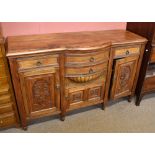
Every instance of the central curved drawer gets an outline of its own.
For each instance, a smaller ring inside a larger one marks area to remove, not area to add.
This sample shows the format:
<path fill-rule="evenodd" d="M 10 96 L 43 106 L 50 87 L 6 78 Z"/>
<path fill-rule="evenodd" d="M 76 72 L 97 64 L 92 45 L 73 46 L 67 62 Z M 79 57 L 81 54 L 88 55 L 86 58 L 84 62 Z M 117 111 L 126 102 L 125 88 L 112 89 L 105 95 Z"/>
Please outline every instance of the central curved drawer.
<path fill-rule="evenodd" d="M 107 69 L 108 63 L 109 62 L 104 62 L 106 63 L 102 63 L 97 65 L 86 67 L 66 67 L 66 76 L 73 76 L 82 75 L 80 76 L 85 75 L 96 74 L 98 72 L 103 72 L 103 70 Z"/>
<path fill-rule="evenodd" d="M 107 51 L 94 52 L 94 51 L 90 53 L 80 54 L 66 54 L 66 58 L 65 58 L 67 66 L 68 65 L 77 65 L 87 63 L 87 64 L 89 63 L 93 64 L 94 63 L 107 61 L 109 58 L 109 50 L 105 50 Z"/>

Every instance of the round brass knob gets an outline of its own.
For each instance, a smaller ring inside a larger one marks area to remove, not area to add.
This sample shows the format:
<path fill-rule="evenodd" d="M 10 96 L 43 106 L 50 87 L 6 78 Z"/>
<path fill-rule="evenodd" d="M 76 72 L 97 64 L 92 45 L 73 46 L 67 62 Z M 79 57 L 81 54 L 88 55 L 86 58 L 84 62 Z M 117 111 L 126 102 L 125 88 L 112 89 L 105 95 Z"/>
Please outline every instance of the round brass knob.
<path fill-rule="evenodd" d="M 92 74 L 94 72 L 92 68 L 90 68 L 89 73 Z"/>
<path fill-rule="evenodd" d="M 150 50 L 146 49 L 145 52 L 148 52 Z"/>
<path fill-rule="evenodd" d="M 126 54 L 127 55 L 130 53 L 127 49 Z"/>
<path fill-rule="evenodd" d="M 90 60 L 90 62 L 94 62 L 95 61 L 94 57 L 91 57 Z"/>
<path fill-rule="evenodd" d="M 39 66 L 43 64 L 39 61 L 37 61 L 36 65 Z"/>

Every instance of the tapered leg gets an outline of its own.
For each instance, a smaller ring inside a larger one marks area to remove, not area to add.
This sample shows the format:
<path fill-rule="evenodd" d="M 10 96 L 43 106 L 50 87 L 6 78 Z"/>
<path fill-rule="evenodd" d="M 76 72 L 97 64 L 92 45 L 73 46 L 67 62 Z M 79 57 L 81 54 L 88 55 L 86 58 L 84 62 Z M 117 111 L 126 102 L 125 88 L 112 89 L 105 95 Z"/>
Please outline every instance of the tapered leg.
<path fill-rule="evenodd" d="M 21 125 L 22 129 L 26 131 L 28 128 L 27 129 L 27 124 L 26 119 L 23 119 L 21 123 Z"/>
<path fill-rule="evenodd" d="M 105 110 L 105 104 L 104 103 L 100 104 L 102 105 L 102 110 Z"/>
<path fill-rule="evenodd" d="M 139 96 L 137 96 L 136 101 L 136 106 L 140 106 L 140 102 L 141 102 L 143 96 L 141 95 Z"/>
<path fill-rule="evenodd" d="M 63 121 L 65 120 L 65 112 L 62 112 L 60 115 L 60 120 Z"/>
<path fill-rule="evenodd" d="M 22 127 L 23 129 L 23 130 L 27 131 L 28 127 L 27 129 L 27 126 Z"/>

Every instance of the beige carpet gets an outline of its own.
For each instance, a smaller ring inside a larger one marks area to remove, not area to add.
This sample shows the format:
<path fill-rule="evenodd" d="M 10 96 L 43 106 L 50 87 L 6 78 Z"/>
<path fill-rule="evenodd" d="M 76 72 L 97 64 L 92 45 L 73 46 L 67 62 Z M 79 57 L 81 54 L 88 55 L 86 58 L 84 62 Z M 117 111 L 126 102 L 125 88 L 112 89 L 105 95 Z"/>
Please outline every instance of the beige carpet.
<path fill-rule="evenodd" d="M 7 130 L 0 131 L 0 132 L 13 133 L 27 133 L 25 132 L 32 133 L 36 133 L 43 132 L 41 133 L 49 132 L 53 133 L 54 132 L 61 132 L 59 133 L 66 132 L 90 132 L 88 133 L 95 132 L 155 132 L 155 94 L 151 94 L 144 97 L 139 107 L 134 106 L 134 100 L 130 103 L 128 103 L 125 99 L 112 103 L 111 102 L 104 112 L 102 109 L 101 111 L 100 106 L 94 106 L 74 111 L 67 115 L 66 119 L 64 122 L 60 121 L 58 117 L 55 117 L 47 118 L 43 120 L 36 121 L 34 124 L 30 124 L 27 131 L 24 131 L 21 129 L 12 128 Z"/>

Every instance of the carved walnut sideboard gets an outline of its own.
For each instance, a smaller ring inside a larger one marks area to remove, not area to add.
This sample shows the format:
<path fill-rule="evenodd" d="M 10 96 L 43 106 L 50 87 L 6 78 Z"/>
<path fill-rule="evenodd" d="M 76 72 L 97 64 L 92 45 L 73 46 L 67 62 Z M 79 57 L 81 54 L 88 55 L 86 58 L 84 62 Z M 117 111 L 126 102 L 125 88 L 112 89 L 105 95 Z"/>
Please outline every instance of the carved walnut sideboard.
<path fill-rule="evenodd" d="M 18 107 L 22 126 L 25 130 L 28 122 L 36 118 L 57 114 L 61 114 L 61 120 L 63 120 L 67 111 L 95 104 L 102 104 L 103 110 L 109 99 L 116 99 L 127 96 L 130 99 L 134 94 L 145 45 L 147 41 L 146 39 L 135 34 L 124 30 L 113 30 L 109 31 L 81 32 L 37 35 L 23 36 L 15 36 L 7 38 L 7 56 L 9 60 Z"/>

